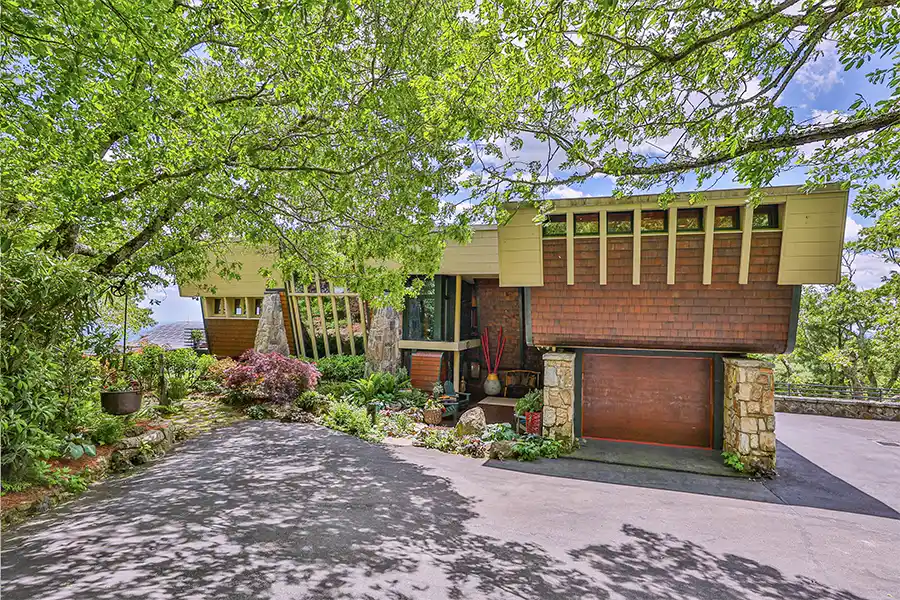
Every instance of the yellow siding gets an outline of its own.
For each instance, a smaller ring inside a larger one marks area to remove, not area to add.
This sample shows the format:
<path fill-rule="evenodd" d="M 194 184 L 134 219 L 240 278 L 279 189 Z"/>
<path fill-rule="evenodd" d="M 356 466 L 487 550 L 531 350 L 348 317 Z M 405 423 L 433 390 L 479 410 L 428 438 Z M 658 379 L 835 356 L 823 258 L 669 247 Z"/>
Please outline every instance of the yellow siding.
<path fill-rule="evenodd" d="M 841 257 L 849 192 L 844 191 L 790 196 L 785 207 L 779 275 L 778 283 L 784 285 L 809 284 L 834 284 L 840 280 Z"/>
<path fill-rule="evenodd" d="M 179 292 L 181 296 L 250 297 L 262 297 L 267 286 L 267 277 L 259 274 L 259 270 L 263 268 L 271 270 L 276 257 L 275 251 L 236 244 L 228 255 L 221 258 L 228 263 L 241 263 L 234 268 L 240 275 L 240 279 L 233 280 L 220 277 L 213 264 L 211 270 L 203 280 L 198 282 L 179 282 Z M 278 279 L 278 274 L 273 273 L 274 278 Z"/>
<path fill-rule="evenodd" d="M 499 280 L 502 287 L 543 286 L 542 231 L 533 221 L 537 211 L 533 208 L 524 206 L 517 209 L 511 216 L 498 230 L 499 260 Z"/>
<path fill-rule="evenodd" d="M 438 274 L 484 275 L 498 276 L 499 272 L 498 233 L 496 229 L 478 229 L 473 232 L 470 244 L 462 245 L 451 241 L 447 243 Z"/>

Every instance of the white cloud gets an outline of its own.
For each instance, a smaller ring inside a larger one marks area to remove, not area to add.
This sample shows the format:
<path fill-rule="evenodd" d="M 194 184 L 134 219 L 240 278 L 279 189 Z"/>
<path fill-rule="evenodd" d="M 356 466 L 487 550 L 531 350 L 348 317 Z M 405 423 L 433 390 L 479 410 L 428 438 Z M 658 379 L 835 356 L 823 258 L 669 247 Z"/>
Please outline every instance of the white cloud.
<path fill-rule="evenodd" d="M 140 304 L 141 307 L 151 307 L 153 319 L 160 323 L 169 323 L 179 321 L 202 321 L 202 314 L 199 301 L 192 298 L 179 296 L 178 286 L 172 285 L 165 287 L 154 287 L 147 291 L 145 298 Z M 159 303 L 150 303 L 155 300 Z"/>
<path fill-rule="evenodd" d="M 551 189 L 551 190 L 546 197 L 556 199 L 571 198 L 580 198 L 585 197 L 588 195 L 581 191 L 566 185 L 558 185 Z"/>
<path fill-rule="evenodd" d="M 870 253 L 857 255 L 853 265 L 854 270 L 853 281 L 860 289 L 869 289 L 881 285 L 883 277 L 886 277 L 897 269 L 890 264 L 884 261 L 880 256 Z"/>
<path fill-rule="evenodd" d="M 835 85 L 842 82 L 840 75 L 842 69 L 839 61 L 837 45 L 834 41 L 826 40 L 819 44 L 816 49 L 817 53 L 815 60 L 808 62 L 798 70 L 795 77 L 796 81 L 800 83 L 809 97 L 814 97 L 821 92 L 827 92 Z"/>
<path fill-rule="evenodd" d="M 853 218 L 848 216 L 845 227 L 845 235 L 844 237 L 845 241 L 853 241 L 857 239 L 860 231 L 863 226 L 856 222 Z"/>

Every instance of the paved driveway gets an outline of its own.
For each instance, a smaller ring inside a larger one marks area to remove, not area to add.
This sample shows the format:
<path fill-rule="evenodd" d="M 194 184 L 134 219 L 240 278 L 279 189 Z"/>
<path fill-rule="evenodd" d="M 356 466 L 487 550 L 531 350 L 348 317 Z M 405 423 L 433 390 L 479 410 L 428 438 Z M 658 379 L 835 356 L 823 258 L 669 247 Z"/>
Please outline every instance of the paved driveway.
<path fill-rule="evenodd" d="M 133 476 L 103 483 L 48 518 L 12 530 L 3 541 L 2 599 L 243 598 L 537 598 L 623 598 L 649 600 L 709 599 L 848 600 L 900 597 L 897 549 L 900 545 L 900 519 L 632 485 L 621 485 L 516 472 L 478 461 L 417 448 L 376 446 L 314 426 L 249 421 L 187 442 L 181 450 Z"/>

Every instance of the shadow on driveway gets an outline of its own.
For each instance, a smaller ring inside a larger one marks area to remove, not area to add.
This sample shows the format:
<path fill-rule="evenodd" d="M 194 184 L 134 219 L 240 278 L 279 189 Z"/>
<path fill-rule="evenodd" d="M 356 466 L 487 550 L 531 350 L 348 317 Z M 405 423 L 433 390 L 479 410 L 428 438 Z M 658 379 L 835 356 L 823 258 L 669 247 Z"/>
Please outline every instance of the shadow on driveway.
<path fill-rule="evenodd" d="M 670 600 L 674 598 L 744 599 L 750 592 L 764 599 L 825 600 L 858 600 L 856 595 L 806 579 L 786 576 L 772 567 L 734 555 L 716 555 L 691 542 L 625 525 L 623 541 L 571 550 L 568 557 L 551 555 L 538 544 L 500 540 L 473 529 L 476 504 L 455 491 L 448 481 L 394 455 L 389 449 L 314 426 L 249 421 L 191 440 L 178 452 L 132 476 L 101 483 L 78 500 L 55 511 L 49 518 L 19 527 L 3 536 L 3 600 L 81 598 L 104 600 L 128 598 L 387 598 L 395 600 L 429 598 L 608 598 L 614 594 L 642 600 Z"/>
<path fill-rule="evenodd" d="M 783 443 L 777 442 L 778 477 L 773 480 L 754 480 L 706 475 L 632 466 L 594 463 L 577 460 L 542 460 L 529 463 L 489 460 L 484 464 L 488 467 L 613 484 L 624 485 L 797 506 L 803 506 L 900 520 L 900 512 L 825 470 L 802 456 Z"/>

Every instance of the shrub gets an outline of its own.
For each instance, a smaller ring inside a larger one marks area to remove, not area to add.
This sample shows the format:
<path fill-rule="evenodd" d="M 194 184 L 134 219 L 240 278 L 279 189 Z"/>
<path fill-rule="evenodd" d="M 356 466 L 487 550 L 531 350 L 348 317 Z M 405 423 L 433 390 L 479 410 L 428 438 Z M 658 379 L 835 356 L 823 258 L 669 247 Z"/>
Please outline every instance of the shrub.
<path fill-rule="evenodd" d="M 385 405 L 396 402 L 396 395 L 409 385 L 409 378 L 404 368 L 395 375 L 387 372 L 380 372 L 372 373 L 368 377 L 355 380 L 351 390 L 351 395 L 354 402 L 361 405 L 365 405 L 374 402 L 380 402 Z"/>
<path fill-rule="evenodd" d="M 339 355 L 319 359 L 315 363 L 321 374 L 321 379 L 329 381 L 351 381 L 357 379 L 363 378 L 365 374 L 365 356 L 343 356 Z"/>
<path fill-rule="evenodd" d="M 245 410 L 245 414 L 251 419 L 256 420 L 262 420 L 271 418 L 274 416 L 270 407 L 264 404 L 255 404 L 250 406 Z"/>
<path fill-rule="evenodd" d="M 394 398 L 404 409 L 411 408 L 424 408 L 428 398 L 427 394 L 417 389 L 411 389 L 407 390 L 400 390 L 394 394 Z"/>
<path fill-rule="evenodd" d="M 89 434 L 91 438 L 96 444 L 105 445 L 112 444 L 119 440 L 123 437 L 125 429 L 125 419 L 104 413 L 101 413 Z"/>
<path fill-rule="evenodd" d="M 515 412 L 521 416 L 527 412 L 540 412 L 543 407 L 543 391 L 539 389 L 529 391 L 526 395 L 516 401 Z"/>
<path fill-rule="evenodd" d="M 168 380 L 167 395 L 169 400 L 180 400 L 184 398 L 188 395 L 188 384 L 183 378 L 175 377 Z"/>
<path fill-rule="evenodd" d="M 415 421 L 412 415 L 407 412 L 395 411 L 382 411 L 379 416 L 378 425 L 380 431 L 385 435 L 391 437 L 401 437 L 410 435 L 416 431 L 415 425 Z"/>
<path fill-rule="evenodd" d="M 322 394 L 314 390 L 306 390 L 294 401 L 294 406 L 304 411 L 315 414 L 322 412 L 328 407 L 329 401 L 329 397 Z"/>
<path fill-rule="evenodd" d="M 493 424 L 488 424 L 482 434 L 481 439 L 487 442 L 502 441 L 510 441 L 516 439 L 518 436 L 509 423 L 497 423 Z"/>
<path fill-rule="evenodd" d="M 343 401 L 338 401 L 330 404 L 322 419 L 322 423 L 331 428 L 340 431 L 365 439 L 377 439 L 377 433 L 373 429 L 366 409 Z"/>
<path fill-rule="evenodd" d="M 486 444 L 479 438 L 475 436 L 457 436 L 453 430 L 428 428 L 421 431 L 414 442 L 415 445 L 434 449 L 444 452 L 459 454 L 480 458 L 486 456 Z"/>
<path fill-rule="evenodd" d="M 225 358 L 216 360 L 207 367 L 205 378 L 209 380 L 224 384 L 227 378 L 227 372 L 237 364 L 232 358 Z"/>
<path fill-rule="evenodd" d="M 232 392 L 245 397 L 257 392 L 273 402 L 286 403 L 292 401 L 302 392 L 315 387 L 320 375 L 315 365 L 276 353 L 261 353 L 251 349 L 245 352 L 237 365 L 228 370 L 225 385 Z"/>
<path fill-rule="evenodd" d="M 126 365 L 129 377 L 138 381 L 142 390 L 153 390 L 159 388 L 160 368 L 160 358 L 166 352 L 161 346 L 150 344 L 142 344 L 140 348 L 127 356 Z"/>
<path fill-rule="evenodd" d="M 557 458 L 562 452 L 563 448 L 563 444 L 559 441 L 538 436 L 525 436 L 513 444 L 513 451 L 519 461 L 530 461 L 541 457 L 550 458 Z"/>
<path fill-rule="evenodd" d="M 340 400 L 352 392 L 353 386 L 352 382 L 325 381 L 320 383 L 316 386 L 316 390 L 323 395 L 328 396 L 332 396 L 336 399 Z"/>

